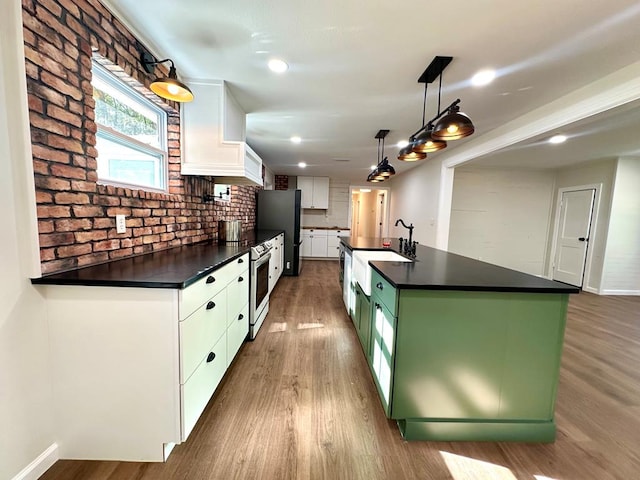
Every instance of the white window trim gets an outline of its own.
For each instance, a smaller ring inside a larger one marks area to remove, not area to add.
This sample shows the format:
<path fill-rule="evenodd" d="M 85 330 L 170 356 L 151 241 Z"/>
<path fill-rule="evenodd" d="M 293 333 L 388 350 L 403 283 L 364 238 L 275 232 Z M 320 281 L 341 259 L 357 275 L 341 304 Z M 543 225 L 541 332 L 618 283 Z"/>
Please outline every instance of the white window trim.
<path fill-rule="evenodd" d="M 97 184 L 162 193 L 169 193 L 169 160 L 167 135 L 168 131 L 167 112 L 113 74 L 97 61 L 92 60 L 92 74 L 104 82 L 128 96 L 133 97 L 137 102 L 142 103 L 145 107 L 158 114 L 158 133 L 159 147 L 147 144 L 95 121 L 97 130 L 96 137 L 100 134 L 137 150 L 154 155 L 159 155 L 161 159 L 162 186 L 160 187 L 124 182 L 106 178 L 98 178 Z"/>

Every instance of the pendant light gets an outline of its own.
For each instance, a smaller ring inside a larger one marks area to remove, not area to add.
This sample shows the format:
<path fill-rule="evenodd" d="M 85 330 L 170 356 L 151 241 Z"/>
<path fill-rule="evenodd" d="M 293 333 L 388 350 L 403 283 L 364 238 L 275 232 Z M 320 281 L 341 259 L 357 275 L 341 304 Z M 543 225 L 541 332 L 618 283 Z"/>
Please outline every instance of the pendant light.
<path fill-rule="evenodd" d="M 418 83 L 425 83 L 425 89 L 423 105 L 423 119 L 422 126 L 410 137 L 409 144 L 400 150 L 398 158 L 403 161 L 416 161 L 426 158 L 426 154 L 447 148 L 447 141 L 463 138 L 474 133 L 475 128 L 469 116 L 461 112 L 459 107 L 460 99 L 456 100 L 441 112 L 440 107 L 442 87 L 442 73 L 454 57 L 436 56 L 418 79 Z M 439 77 L 438 106 L 437 114 L 432 119 L 425 123 L 425 119 L 427 96 L 427 84 L 432 82 Z"/>
<path fill-rule="evenodd" d="M 141 62 L 144 69 L 147 73 L 153 73 L 155 69 L 155 65 L 161 64 L 167 62 L 171 62 L 169 73 L 166 77 L 158 77 L 150 84 L 150 89 L 159 96 L 166 99 L 181 102 L 190 102 L 194 98 L 193 94 L 187 85 L 178 80 L 176 69 L 172 60 L 168 58 L 163 60 L 156 61 L 149 53 L 143 52 L 141 55 Z"/>
<path fill-rule="evenodd" d="M 448 109 L 448 113 L 437 121 L 431 136 L 439 140 L 456 140 L 474 134 L 475 128 L 470 118 L 465 114 L 459 111 L 460 110 L 458 105 L 453 105 Z"/>
<path fill-rule="evenodd" d="M 384 140 L 389 131 L 390 130 L 379 130 L 375 137 L 378 141 L 377 163 L 376 168 L 367 176 L 367 181 L 375 183 L 383 181 L 396 174 L 394 167 L 388 162 L 388 158 L 384 156 Z"/>

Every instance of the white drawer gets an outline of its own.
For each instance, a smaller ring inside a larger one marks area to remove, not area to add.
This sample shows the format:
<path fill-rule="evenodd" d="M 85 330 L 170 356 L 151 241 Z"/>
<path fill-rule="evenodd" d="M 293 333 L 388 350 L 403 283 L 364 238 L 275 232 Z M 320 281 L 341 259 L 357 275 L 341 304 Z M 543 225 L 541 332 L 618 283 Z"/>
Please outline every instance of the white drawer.
<path fill-rule="evenodd" d="M 304 229 L 303 232 L 314 236 L 327 236 L 327 230 L 321 229 Z"/>
<path fill-rule="evenodd" d="M 180 291 L 180 303 L 179 314 L 181 322 L 199 307 L 224 288 L 233 279 L 242 271 L 248 268 L 249 264 L 249 256 L 248 253 L 217 269 L 186 288 Z"/>
<path fill-rule="evenodd" d="M 236 314 L 248 303 L 249 299 L 249 270 L 242 272 L 233 280 L 228 284 L 227 291 L 227 300 L 228 316 L 227 321 L 229 325 L 237 316 Z"/>
<path fill-rule="evenodd" d="M 248 303 L 233 317 L 232 323 L 229 326 L 227 332 L 227 366 L 231 363 L 240 348 L 244 342 L 247 336 L 249 328 Z"/>
<path fill-rule="evenodd" d="M 224 374 L 227 367 L 226 335 L 223 335 L 218 341 L 210 350 L 189 379 L 181 388 L 181 434 L 183 443 L 187 438 L 192 430 Z"/>
<path fill-rule="evenodd" d="M 344 230 L 332 230 L 329 235 L 330 237 L 334 236 L 339 238 L 340 237 L 346 237 L 350 236 L 350 230 L 346 229 Z"/>
<path fill-rule="evenodd" d="M 220 292 L 209 300 L 183 321 L 179 323 L 180 335 L 180 383 L 184 384 L 207 354 L 210 347 L 217 342 L 226 330 L 228 317 L 227 302 L 227 293 L 226 289 Z"/>

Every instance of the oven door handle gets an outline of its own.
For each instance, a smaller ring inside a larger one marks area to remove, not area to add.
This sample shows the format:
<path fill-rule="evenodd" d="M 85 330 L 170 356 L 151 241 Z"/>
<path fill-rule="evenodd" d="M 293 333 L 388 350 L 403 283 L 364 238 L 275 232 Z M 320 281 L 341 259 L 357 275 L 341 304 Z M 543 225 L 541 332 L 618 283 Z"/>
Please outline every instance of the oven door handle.
<path fill-rule="evenodd" d="M 264 255 L 255 261 L 255 266 L 256 268 L 269 261 L 271 257 L 271 254 L 269 253 L 265 255 Z"/>

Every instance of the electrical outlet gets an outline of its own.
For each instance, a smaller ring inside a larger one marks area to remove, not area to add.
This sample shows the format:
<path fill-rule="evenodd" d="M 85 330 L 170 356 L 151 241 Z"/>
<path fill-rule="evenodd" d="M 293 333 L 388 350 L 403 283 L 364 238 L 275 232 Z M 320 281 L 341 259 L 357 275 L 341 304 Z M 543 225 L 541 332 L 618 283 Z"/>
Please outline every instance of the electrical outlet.
<path fill-rule="evenodd" d="M 119 214 L 117 215 L 116 216 L 116 232 L 119 233 L 126 233 L 126 226 L 125 215 Z"/>

